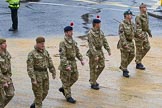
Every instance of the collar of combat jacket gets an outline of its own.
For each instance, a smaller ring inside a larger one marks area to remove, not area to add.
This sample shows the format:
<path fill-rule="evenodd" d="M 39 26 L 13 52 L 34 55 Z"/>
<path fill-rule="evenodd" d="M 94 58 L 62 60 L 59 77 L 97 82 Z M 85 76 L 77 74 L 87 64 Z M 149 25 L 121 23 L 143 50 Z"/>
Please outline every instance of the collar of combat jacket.
<path fill-rule="evenodd" d="M 7 51 L 4 51 L 0 53 L 1 58 L 2 57 L 7 56 Z"/>
<path fill-rule="evenodd" d="M 4 59 L 4 58 L 8 57 L 6 58 L 11 59 L 11 56 L 7 50 L 5 51 L 1 53 L 0 52 L 0 57 Z"/>
<path fill-rule="evenodd" d="M 38 52 L 40 53 L 44 53 L 45 51 L 45 49 L 42 50 L 42 51 L 35 46 L 34 45 L 34 49 Z"/>
<path fill-rule="evenodd" d="M 122 21 L 126 24 L 131 25 L 133 23 L 131 22 L 126 20 Z"/>
<path fill-rule="evenodd" d="M 101 37 L 99 36 L 104 35 L 102 31 L 100 30 L 96 30 L 93 28 L 90 29 L 92 30 L 88 31 L 95 37 Z"/>
<path fill-rule="evenodd" d="M 64 38 L 67 43 L 72 44 L 73 42 L 73 38 L 68 38 L 70 37 L 66 36 Z"/>
<path fill-rule="evenodd" d="M 140 16 L 144 18 L 148 18 L 148 15 L 144 13 L 141 13 Z"/>
<path fill-rule="evenodd" d="M 98 29 L 92 28 L 92 31 L 96 34 L 100 34 L 100 29 L 96 30 Z"/>

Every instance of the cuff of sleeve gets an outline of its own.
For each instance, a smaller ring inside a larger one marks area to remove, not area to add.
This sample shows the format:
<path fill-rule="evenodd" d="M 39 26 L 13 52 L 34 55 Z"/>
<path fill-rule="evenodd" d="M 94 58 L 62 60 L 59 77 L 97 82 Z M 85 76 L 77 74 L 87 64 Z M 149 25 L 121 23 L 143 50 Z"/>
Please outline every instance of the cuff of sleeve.
<path fill-rule="evenodd" d="M 95 58 L 98 57 L 99 57 L 96 53 Z"/>
<path fill-rule="evenodd" d="M 80 61 L 84 61 L 83 60 L 82 56 L 81 58 L 79 58 Z"/>
<path fill-rule="evenodd" d="M 151 30 L 148 30 L 148 34 L 151 35 L 152 35 L 151 32 Z"/>
<path fill-rule="evenodd" d="M 56 72 L 54 68 L 53 68 L 49 70 L 51 71 L 50 72 L 53 74 L 57 73 Z"/>
<path fill-rule="evenodd" d="M 1 80 L 2 84 L 6 83 L 8 81 L 4 79 L 5 80 Z"/>
<path fill-rule="evenodd" d="M 109 53 L 111 53 L 111 50 L 109 49 L 106 51 Z"/>
<path fill-rule="evenodd" d="M 31 79 L 32 83 L 34 81 L 36 81 L 36 77 L 34 75 Z"/>
<path fill-rule="evenodd" d="M 122 47 L 125 47 L 127 44 L 125 41 L 122 45 Z"/>

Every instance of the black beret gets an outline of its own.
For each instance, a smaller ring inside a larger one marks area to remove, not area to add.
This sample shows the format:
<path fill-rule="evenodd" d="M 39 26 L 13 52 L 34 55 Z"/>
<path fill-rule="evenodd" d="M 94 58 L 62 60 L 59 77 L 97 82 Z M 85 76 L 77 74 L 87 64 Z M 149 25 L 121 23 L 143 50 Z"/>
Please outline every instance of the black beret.
<path fill-rule="evenodd" d="M 129 10 L 128 10 L 124 12 L 124 16 L 129 15 L 133 15 L 133 13 Z"/>
<path fill-rule="evenodd" d="M 101 23 L 101 20 L 97 19 L 93 19 L 93 23 Z"/>
<path fill-rule="evenodd" d="M 4 39 L 0 38 L 0 44 L 4 44 L 2 43 L 6 42 L 6 39 Z"/>
<path fill-rule="evenodd" d="M 36 39 L 36 43 L 38 43 L 45 42 L 45 38 L 40 36 L 41 37 L 37 37 Z"/>
<path fill-rule="evenodd" d="M 67 26 L 64 28 L 64 32 L 72 31 L 73 29 L 73 27 L 69 26 Z"/>

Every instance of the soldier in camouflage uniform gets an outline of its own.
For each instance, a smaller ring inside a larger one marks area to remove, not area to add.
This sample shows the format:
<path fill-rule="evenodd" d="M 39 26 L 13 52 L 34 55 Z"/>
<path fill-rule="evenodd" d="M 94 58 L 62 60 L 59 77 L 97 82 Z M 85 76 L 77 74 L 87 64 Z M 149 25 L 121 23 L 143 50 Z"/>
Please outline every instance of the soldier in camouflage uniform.
<path fill-rule="evenodd" d="M 124 12 L 124 19 L 119 26 L 119 33 L 120 39 L 118 43 L 117 48 L 120 49 L 121 53 L 121 63 L 120 68 L 123 72 L 123 76 L 125 77 L 129 77 L 129 73 L 128 75 L 129 71 L 127 69 L 128 65 L 130 64 L 134 57 L 135 56 L 134 41 L 133 41 L 135 33 L 135 26 L 133 22 L 131 21 L 132 17 L 132 13 L 129 9 L 128 11 Z"/>
<path fill-rule="evenodd" d="M 15 92 L 13 84 L 11 77 L 12 76 L 11 69 L 11 63 L 10 58 L 11 60 L 11 55 L 9 53 L 6 48 L 7 48 L 6 40 L 4 39 L 0 39 L 0 108 L 4 108 L 10 101 L 13 98 L 14 94 L 14 90 Z"/>
<path fill-rule="evenodd" d="M 77 101 L 73 99 L 71 95 L 71 87 L 78 79 L 78 72 L 77 68 L 76 59 L 77 58 L 80 60 L 82 65 L 84 65 L 83 59 L 81 53 L 80 55 L 79 49 L 77 45 L 76 41 L 74 41 L 72 37 L 73 33 L 73 28 L 70 26 L 68 26 L 64 28 L 64 31 L 65 35 L 64 40 L 60 42 L 59 46 L 60 58 L 60 64 L 59 68 L 60 72 L 60 78 L 62 82 L 62 86 L 63 87 L 59 88 L 59 91 L 63 93 L 63 94 L 66 98 L 67 102 L 71 103 L 75 103 Z"/>
<path fill-rule="evenodd" d="M 147 53 L 150 49 L 150 44 L 148 38 L 148 37 L 152 37 L 151 30 L 149 28 L 149 20 L 148 18 L 146 5 L 142 3 L 139 8 L 140 10 L 140 15 L 139 15 L 135 18 L 136 28 L 135 44 L 136 44 L 136 68 L 138 69 L 145 70 L 145 68 L 142 63 L 142 60 Z"/>
<path fill-rule="evenodd" d="M 93 22 L 93 28 L 91 28 L 87 35 L 88 36 L 88 40 L 89 50 L 87 51 L 87 55 L 89 58 L 90 74 L 90 81 L 89 79 L 91 86 L 91 88 L 95 90 L 99 90 L 99 84 L 96 82 L 99 76 L 103 70 L 105 66 L 105 61 L 104 54 L 102 48 L 103 46 L 107 51 L 110 56 L 111 54 L 110 48 L 106 39 L 104 35 L 104 34 L 100 28 L 101 24 L 101 21 L 98 19 L 94 19 Z"/>
<path fill-rule="evenodd" d="M 46 97 L 48 93 L 49 87 L 49 79 L 48 70 L 46 69 L 50 69 L 49 70 L 52 74 L 53 79 L 55 79 L 56 73 L 52 60 L 48 52 L 45 48 L 44 42 L 45 44 L 45 38 L 43 37 L 38 37 L 36 40 L 36 42 L 35 49 L 28 54 L 27 63 L 27 71 L 30 78 L 31 78 L 32 88 L 35 98 L 34 103 L 29 107 L 32 108 L 42 108 L 42 102 Z"/>

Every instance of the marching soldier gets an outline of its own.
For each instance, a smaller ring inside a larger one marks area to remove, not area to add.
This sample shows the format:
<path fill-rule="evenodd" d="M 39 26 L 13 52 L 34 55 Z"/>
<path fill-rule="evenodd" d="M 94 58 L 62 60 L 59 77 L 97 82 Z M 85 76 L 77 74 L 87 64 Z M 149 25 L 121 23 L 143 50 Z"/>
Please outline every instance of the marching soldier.
<path fill-rule="evenodd" d="M 49 81 L 48 68 L 52 75 L 53 79 L 55 79 L 56 73 L 55 68 L 53 64 L 52 60 L 48 52 L 45 48 L 45 38 L 43 37 L 38 37 L 37 36 L 36 41 L 35 49 L 28 54 L 27 63 L 27 71 L 30 78 L 31 78 L 32 88 L 35 98 L 34 103 L 29 107 L 32 108 L 42 108 L 42 102 L 46 97 L 48 93 L 49 87 Z"/>
<path fill-rule="evenodd" d="M 75 41 L 74 40 L 72 36 L 73 36 L 73 27 L 69 26 L 65 27 L 64 30 L 65 36 L 63 41 L 59 43 L 61 44 L 59 45 L 60 59 L 60 64 L 59 68 L 60 72 L 60 78 L 62 82 L 62 86 L 63 87 L 59 88 L 60 93 L 61 91 L 65 97 L 67 101 L 67 102 L 72 103 L 76 103 L 76 100 L 72 98 L 71 93 L 71 87 L 78 79 L 78 72 L 77 68 L 76 59 L 77 58 L 80 60 L 82 65 L 84 65 L 83 58 L 79 51 L 79 49 L 77 45 L 77 42 Z"/>
<path fill-rule="evenodd" d="M 6 41 L 5 39 L 0 39 L 0 108 L 4 108 L 10 101 L 13 98 L 14 94 L 14 90 L 15 92 L 13 84 L 11 77 L 12 75 L 11 68 L 11 56 L 7 50 L 7 46 Z"/>
<path fill-rule="evenodd" d="M 138 69 L 145 70 L 145 68 L 143 64 L 142 65 L 142 60 L 147 53 L 150 49 L 150 44 L 148 38 L 148 37 L 152 37 L 151 31 L 149 27 L 149 21 L 147 13 L 147 9 L 146 5 L 142 3 L 139 7 L 140 11 L 140 15 L 136 16 L 135 20 L 136 26 L 136 34 L 135 38 L 136 52 L 136 68 Z"/>
<path fill-rule="evenodd" d="M 105 66 L 104 55 L 102 48 L 103 47 L 107 50 L 109 57 L 111 54 L 110 48 L 106 39 L 104 35 L 104 34 L 100 28 L 101 26 L 101 20 L 97 19 L 94 19 L 93 22 L 93 28 L 91 28 L 87 35 L 88 36 L 88 40 L 89 50 L 87 51 L 87 55 L 89 58 L 90 74 L 90 81 L 89 79 L 91 86 L 91 88 L 97 90 L 99 90 L 99 83 L 96 82 L 99 76 L 103 70 Z"/>
<path fill-rule="evenodd" d="M 133 22 L 131 21 L 132 17 L 132 13 L 129 9 L 128 11 L 124 12 L 124 19 L 119 26 L 119 33 L 120 39 L 118 43 L 117 48 L 120 49 L 121 53 L 121 63 L 120 68 L 123 72 L 123 76 L 125 77 L 129 77 L 129 71 L 127 69 L 128 65 L 130 64 L 134 57 L 135 56 L 134 41 L 133 41 L 135 33 L 135 26 Z"/>

